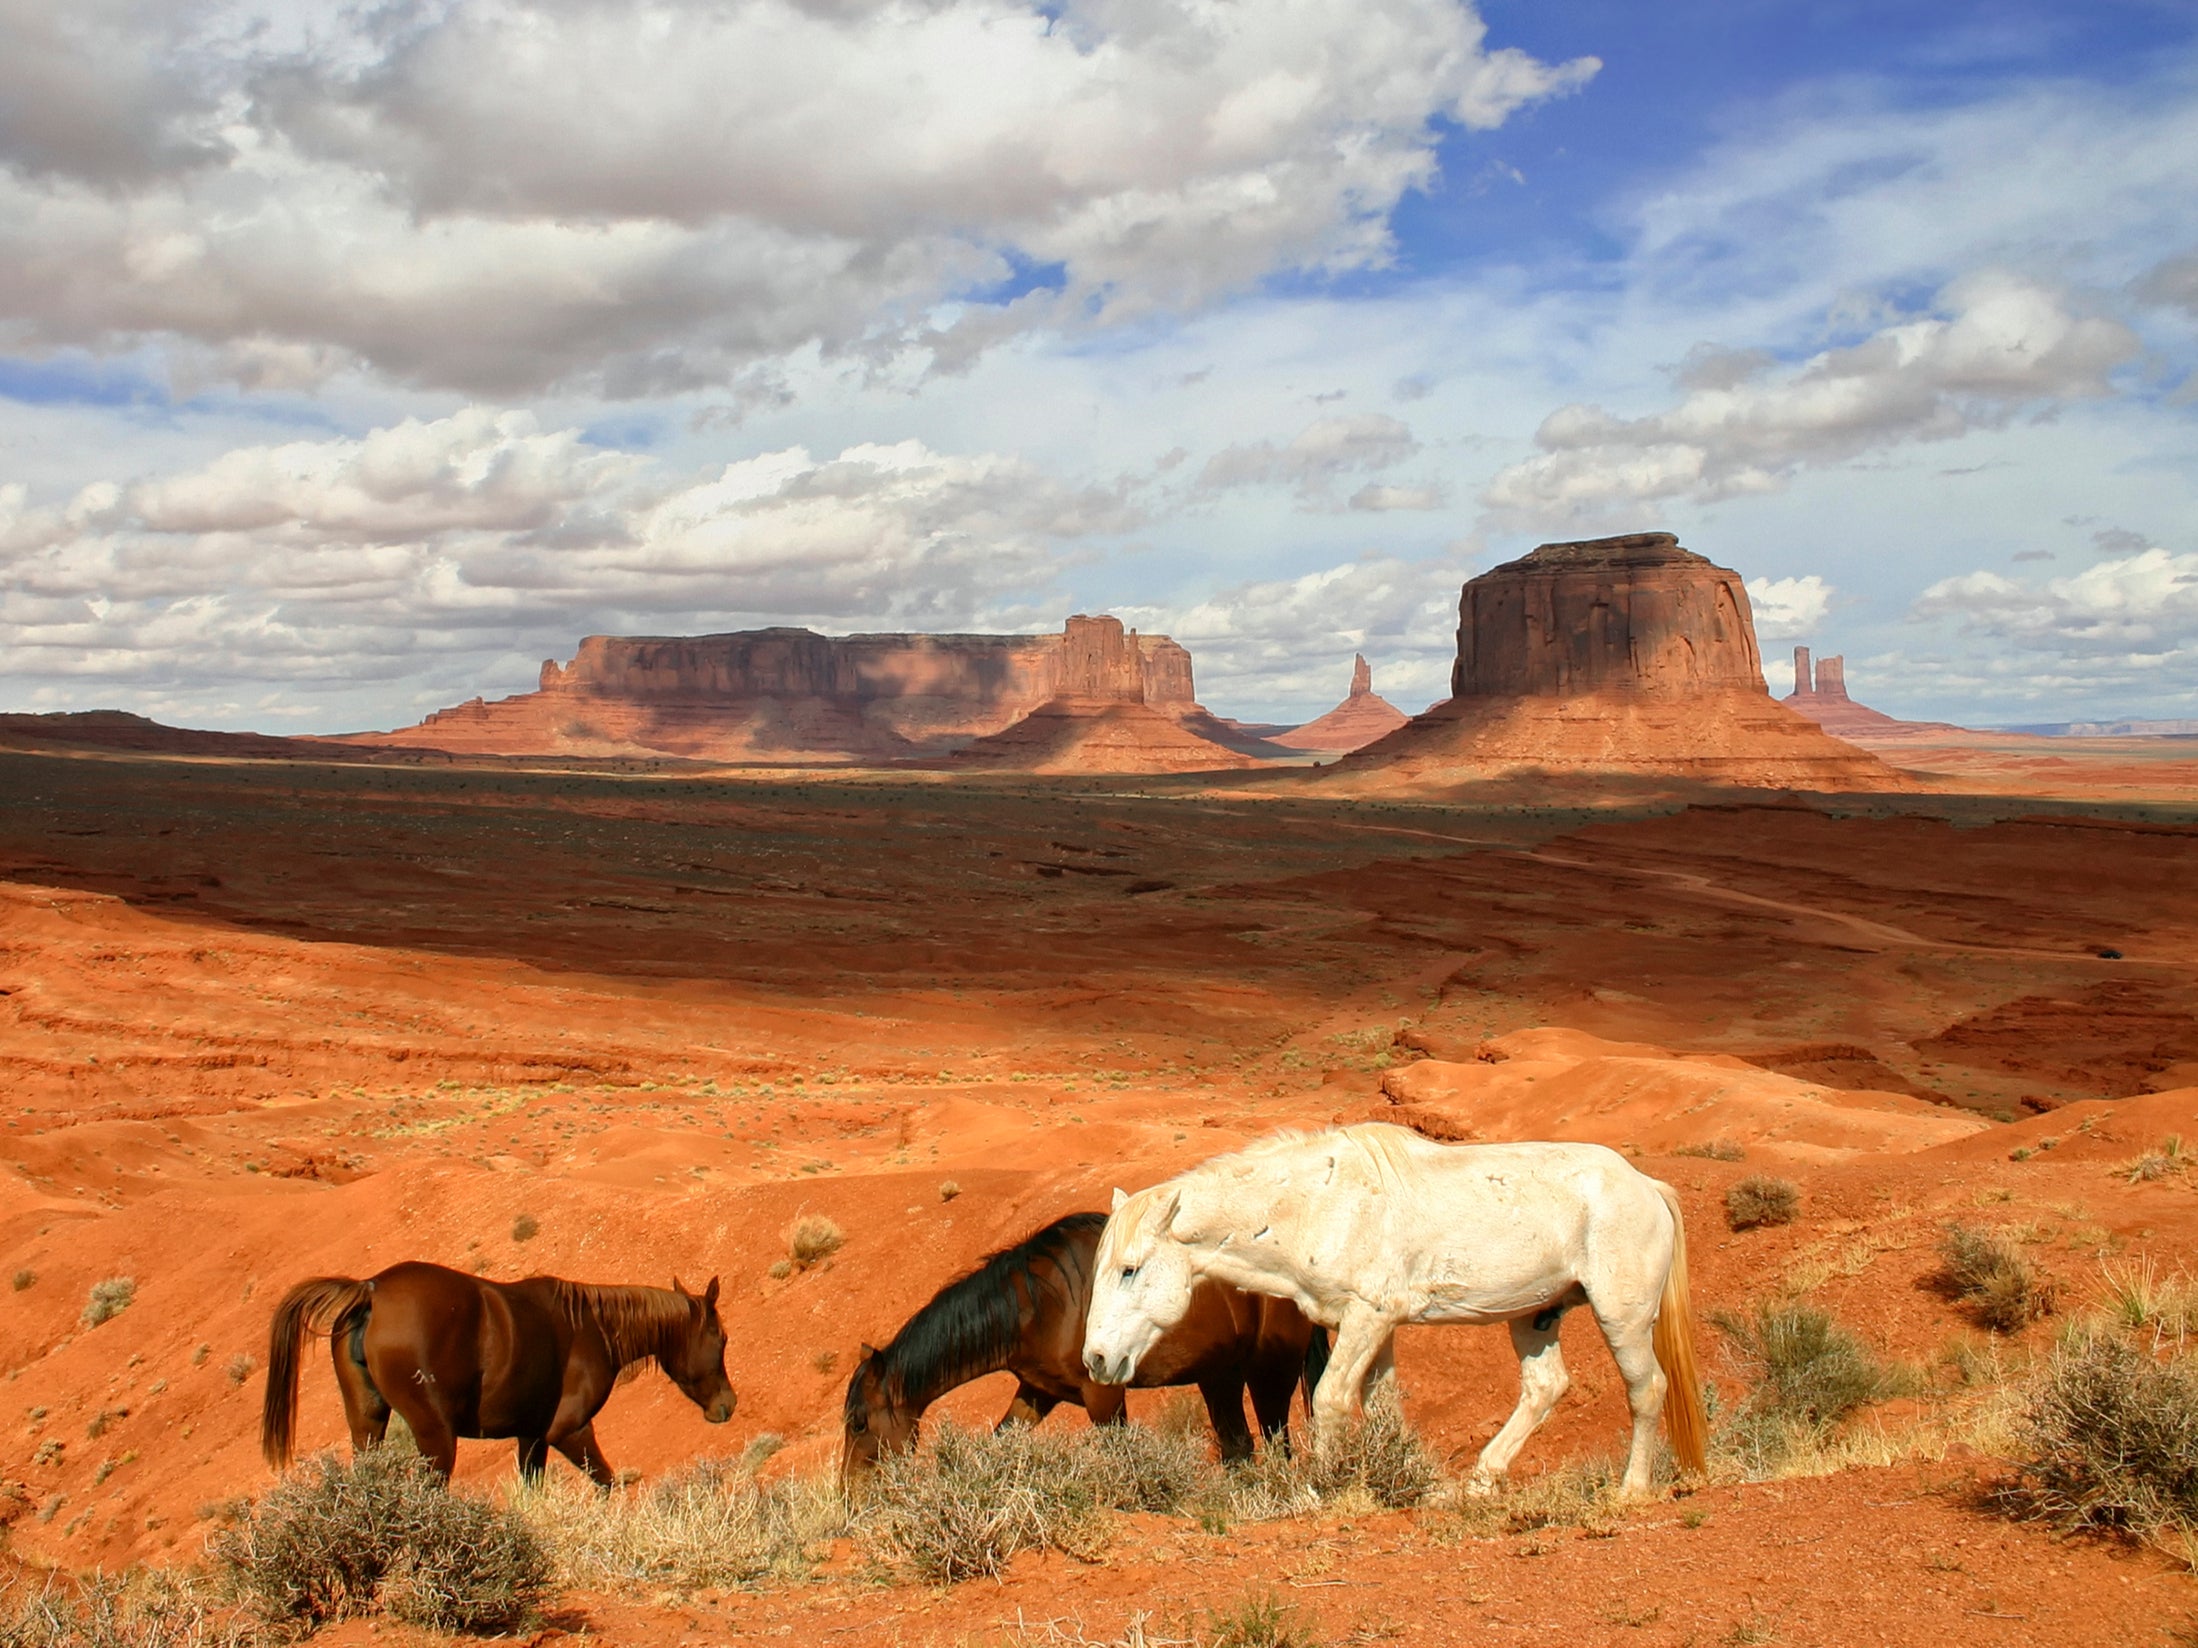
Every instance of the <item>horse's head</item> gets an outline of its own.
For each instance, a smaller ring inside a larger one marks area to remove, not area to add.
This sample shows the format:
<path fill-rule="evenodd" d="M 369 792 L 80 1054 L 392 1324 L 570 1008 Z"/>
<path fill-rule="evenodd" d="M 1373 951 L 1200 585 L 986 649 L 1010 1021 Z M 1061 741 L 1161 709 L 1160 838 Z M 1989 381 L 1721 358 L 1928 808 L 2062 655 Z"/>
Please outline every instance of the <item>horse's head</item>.
<path fill-rule="evenodd" d="M 717 1309 L 720 1292 L 719 1280 L 713 1277 L 702 1294 L 689 1294 L 675 1277 L 672 1286 L 688 1306 L 686 1330 L 671 1339 L 658 1358 L 666 1373 L 701 1410 L 709 1424 L 723 1423 L 732 1418 L 738 1399 L 725 1372 L 724 1357 L 727 1340 Z"/>
<path fill-rule="evenodd" d="M 865 1343 L 848 1385 L 843 1406 L 842 1482 L 851 1490 L 869 1476 L 882 1456 L 913 1446 L 918 1430 L 918 1417 L 896 1398 L 882 1353 Z"/>
<path fill-rule="evenodd" d="M 1111 1385 L 1129 1385 L 1141 1361 L 1161 1336 L 1181 1322 L 1188 1309 L 1196 1280 L 1187 1250 L 1171 1231 L 1181 1208 L 1181 1188 L 1165 1184 L 1130 1196 L 1116 1189 L 1112 1213 L 1102 1233 L 1093 1264 L 1093 1280 L 1084 1341 L 1084 1366 L 1094 1380 Z"/>

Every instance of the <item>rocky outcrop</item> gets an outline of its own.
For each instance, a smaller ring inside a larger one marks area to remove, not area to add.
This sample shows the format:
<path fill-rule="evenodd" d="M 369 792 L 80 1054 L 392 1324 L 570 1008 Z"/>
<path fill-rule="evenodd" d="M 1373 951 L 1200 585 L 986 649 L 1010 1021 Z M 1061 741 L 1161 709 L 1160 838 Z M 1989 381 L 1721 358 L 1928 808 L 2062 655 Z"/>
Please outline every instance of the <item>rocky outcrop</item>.
<path fill-rule="evenodd" d="M 1470 780 L 1529 770 L 1679 777 L 1723 784 L 1836 790 L 1898 788 L 1906 781 L 1875 757 L 1836 738 L 1768 697 L 1746 592 L 1739 574 L 1683 549 L 1670 534 L 1648 533 L 1547 545 L 1468 582 L 1462 590 L 1452 697 L 1388 736 L 1344 758 L 1337 771 L 1349 782 L 1376 778 L 1385 785 Z"/>
<path fill-rule="evenodd" d="M 1343 703 L 1317 719 L 1291 730 L 1270 735 L 1270 742 L 1290 749 L 1326 753 L 1342 753 L 1359 749 L 1404 725 L 1408 718 L 1400 710 L 1372 690 L 1371 669 L 1363 655 L 1355 655 L 1350 691 Z"/>
<path fill-rule="evenodd" d="M 470 700 L 397 732 L 353 735 L 352 741 L 487 754 L 672 754 L 705 759 L 874 760 L 938 754 L 1003 729 L 1065 692 L 1079 701 L 1135 703 L 1177 720 L 1205 715 L 1195 701 L 1190 654 L 1169 638 L 1126 635 L 1116 619 L 1077 616 L 1058 635 L 874 634 L 829 637 L 795 627 L 692 637 L 587 637 L 570 663 L 544 662 L 538 691 L 496 701 Z"/>
<path fill-rule="evenodd" d="M 1957 733 L 1964 730 L 1945 723 L 1903 721 L 1856 702 L 1849 697 L 1844 678 L 1844 656 L 1832 655 L 1816 661 L 1812 669 L 1810 648 L 1798 645 L 1794 650 L 1795 690 L 1781 702 L 1838 737 L 1863 742 L 1879 739 L 1898 740 Z"/>
<path fill-rule="evenodd" d="M 1181 708 L 1190 687 L 1189 653 L 1169 640 L 1156 665 L 1148 661 L 1157 652 L 1113 617 L 1070 617 L 1064 632 L 1056 693 L 1009 726 L 973 741 L 950 757 L 956 767 L 985 767 L 1049 773 L 1198 771 L 1255 765 L 1256 757 L 1206 735 L 1206 728 L 1222 725 L 1194 703 Z"/>

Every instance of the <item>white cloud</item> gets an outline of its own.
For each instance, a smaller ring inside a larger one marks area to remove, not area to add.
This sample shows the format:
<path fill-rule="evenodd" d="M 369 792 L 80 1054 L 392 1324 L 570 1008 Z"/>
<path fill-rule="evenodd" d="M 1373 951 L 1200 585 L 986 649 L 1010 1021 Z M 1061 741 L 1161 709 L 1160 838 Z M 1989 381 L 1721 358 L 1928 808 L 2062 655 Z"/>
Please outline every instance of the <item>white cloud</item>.
<path fill-rule="evenodd" d="M 1769 641 L 1798 639 L 1812 633 L 1829 613 L 1833 589 L 1821 576 L 1814 574 L 1796 577 L 1773 578 L 1760 576 L 1745 582 L 1759 639 Z"/>
<path fill-rule="evenodd" d="M 1486 46 L 1479 15 L 1454 0 L 883 0 L 824 5 L 772 0 L 454 0 L 434 7 L 162 8 L 144 0 L 100 0 L 89 10 L 0 2 L 0 340 L 20 349 L 184 342 L 194 369 L 297 375 L 348 357 L 401 381 L 498 396 L 576 381 L 617 397 L 710 383 L 808 342 L 873 353 L 916 341 L 958 367 L 994 320 L 1064 323 L 1202 305 L 1278 271 L 1364 269 L 1389 257 L 1388 214 L 1405 192 L 1432 180 L 1440 119 L 1483 128 L 1587 80 L 1593 59 L 1555 66 Z M 1062 296 L 938 330 L 928 311 L 1029 267 L 1058 267 Z"/>
<path fill-rule="evenodd" d="M 1937 313 L 1895 322 L 1858 344 L 1822 352 L 1782 373 L 1764 352 L 1696 351 L 1680 376 L 1689 393 L 1669 411 L 1627 420 L 1596 406 L 1573 404 L 1551 413 L 1534 436 L 1542 454 L 1501 471 L 1482 496 L 1498 516 L 1534 522 L 1590 518 L 1670 497 L 1705 502 L 1780 489 L 1801 468 L 1835 464 L 1903 442 L 1944 440 L 2003 423 L 2022 408 L 2106 395 L 2109 373 L 2137 352 L 2137 340 L 2120 322 L 2076 313 L 2065 296 L 2015 274 L 1985 270 L 1952 283 L 1939 296 Z"/>
<path fill-rule="evenodd" d="M 1265 441 L 1233 445 L 1215 454 L 1202 469 L 1197 486 L 1208 491 L 1259 485 L 1295 486 L 1302 501 L 1311 504 L 1324 499 L 1330 486 L 1344 474 L 1388 469 L 1420 451 L 1409 427 L 1399 420 L 1379 413 L 1317 420 L 1283 446 Z M 1427 507 L 1416 503 L 1369 503 L 1358 508 Z"/>
<path fill-rule="evenodd" d="M 358 438 L 237 449 L 196 470 L 130 484 L 96 482 L 65 503 L 33 506 L 21 485 L 0 489 L 0 676 L 97 679 L 147 690 L 177 681 L 281 680 L 330 691 L 405 675 L 477 689 L 513 652 L 564 651 L 583 630 L 723 627 L 744 620 L 951 629 L 1007 614 L 1050 587 L 1075 542 L 1132 528 L 1140 517 L 1121 487 L 1071 487 L 1010 456 L 936 453 L 917 441 L 852 447 L 823 460 L 798 447 L 754 456 L 696 481 L 665 474 L 651 462 L 590 446 L 571 430 L 543 432 L 527 414 L 472 409 L 437 421 L 411 421 Z"/>
<path fill-rule="evenodd" d="M 2176 659 L 2188 664 L 2198 652 L 2198 553 L 2175 553 L 2154 545 L 2136 554 L 2105 560 L 2070 576 L 2030 585 L 1985 569 L 1934 582 L 1913 604 L 1913 618 L 1953 620 L 1968 632 L 2059 657 L 2151 667 Z"/>

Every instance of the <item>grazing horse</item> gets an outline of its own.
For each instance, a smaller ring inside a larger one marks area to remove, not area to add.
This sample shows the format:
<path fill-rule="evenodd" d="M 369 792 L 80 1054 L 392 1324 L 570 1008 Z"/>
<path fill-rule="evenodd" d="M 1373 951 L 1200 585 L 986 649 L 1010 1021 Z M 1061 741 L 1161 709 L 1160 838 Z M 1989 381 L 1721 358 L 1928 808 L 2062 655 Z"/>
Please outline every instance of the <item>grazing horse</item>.
<path fill-rule="evenodd" d="M 716 1278 L 702 1294 L 635 1286 L 597 1286 L 540 1276 L 503 1284 L 432 1264 L 407 1261 L 364 1280 L 328 1276 L 302 1281 L 283 1295 L 271 1324 L 262 1428 L 263 1454 L 274 1469 L 285 1468 L 293 1452 L 300 1341 L 306 1332 L 328 1333 L 354 1451 L 382 1441 L 392 1407 L 405 1418 L 422 1454 L 447 1481 L 459 1438 L 517 1438 L 519 1470 L 537 1480 L 552 1446 L 604 1487 L 616 1481 L 593 1436 L 592 1423 L 625 1366 L 651 1356 L 714 1425 L 729 1420 L 738 1402 L 725 1374 Z"/>
<path fill-rule="evenodd" d="M 997 1428 L 1039 1421 L 1062 1401 L 1079 1402 L 1095 1424 L 1122 1422 L 1125 1384 L 1144 1388 L 1197 1384 L 1226 1459 L 1249 1458 L 1253 1447 L 1243 1408 L 1247 1385 L 1263 1434 L 1285 1443 L 1291 1398 L 1302 1378 L 1309 1398 L 1326 1362 L 1327 1338 L 1294 1305 L 1217 1286 L 1200 1287 L 1133 1378 L 1108 1383 L 1086 1375 L 1081 1358 L 1094 1255 L 1106 1216 L 1090 1212 L 1070 1214 L 982 1261 L 974 1271 L 941 1289 L 881 1350 L 865 1345 L 847 1388 L 843 1409 L 843 1478 L 858 1482 L 884 1453 L 912 1446 L 923 1411 L 950 1389 L 1003 1369 L 1016 1373 L 1019 1388 Z"/>
<path fill-rule="evenodd" d="M 1362 1124 L 1312 1134 L 1284 1133 L 1212 1160 L 1134 1196 L 1119 1191 L 1099 1249 L 1085 1344 L 1085 1368 L 1094 1381 L 1128 1382 L 1208 1280 L 1293 1301 L 1311 1319 L 1336 1330 L 1335 1350 L 1313 1401 L 1316 1443 L 1326 1447 L 1369 1385 L 1393 1372 L 1393 1331 L 1406 1322 L 1508 1323 L 1523 1384 L 1516 1410 L 1478 1459 L 1470 1486 L 1488 1492 L 1569 1386 L 1558 1339 L 1565 1310 L 1590 1307 L 1627 1385 L 1634 1426 L 1622 1490 L 1634 1498 L 1649 1492 L 1657 1418 L 1664 1417 L 1681 1467 L 1703 1471 L 1706 1424 L 1695 1370 L 1683 1227 L 1675 1193 L 1602 1146 L 1569 1143 L 1437 1144 L 1391 1124 Z"/>

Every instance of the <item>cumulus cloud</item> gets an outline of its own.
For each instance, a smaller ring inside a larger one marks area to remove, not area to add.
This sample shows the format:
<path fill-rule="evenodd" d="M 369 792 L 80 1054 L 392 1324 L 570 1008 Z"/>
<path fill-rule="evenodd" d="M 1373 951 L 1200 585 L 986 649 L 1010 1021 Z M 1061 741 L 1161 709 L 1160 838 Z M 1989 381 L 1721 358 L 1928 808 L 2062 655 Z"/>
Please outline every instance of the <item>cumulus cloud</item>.
<path fill-rule="evenodd" d="M 1759 639 L 1770 641 L 1796 639 L 1812 633 L 1829 612 L 1833 589 L 1821 576 L 1813 575 L 1781 578 L 1759 577 L 1747 580 L 1746 585 Z"/>
<path fill-rule="evenodd" d="M 1968 632 L 2063 658 L 2151 666 L 2198 655 L 2198 553 L 2176 553 L 2155 545 L 2138 553 L 2103 561 L 2072 575 L 2031 585 L 1986 569 L 1970 572 L 1932 584 L 1911 608 L 1915 619 L 1951 619 Z"/>
<path fill-rule="evenodd" d="M 23 348 L 187 341 L 201 364 L 310 363 L 324 350 L 404 381 L 501 396 L 568 382 L 622 396 L 701 385 L 811 341 L 841 351 L 919 340 L 953 366 L 992 334 L 980 319 L 956 331 L 931 324 L 933 307 L 1036 273 L 1059 297 L 1015 311 L 1016 322 L 1106 319 L 1202 304 L 1280 270 L 1342 271 L 1385 261 L 1390 209 L 1433 177 L 1441 122 L 1484 128 L 1583 83 L 1598 66 L 1487 49 L 1482 20 L 1456 0 L 1069 0 L 847 0 L 457 0 L 431 7 L 154 6 L 150 0 L 96 0 L 85 8 L 0 0 L 0 336 Z"/>
<path fill-rule="evenodd" d="M 2136 338 L 2116 320 L 2079 314 L 2065 296 L 2017 274 L 1986 270 L 1954 282 L 1940 293 L 1933 313 L 1890 323 L 1861 343 L 1825 351 L 1784 372 L 1762 351 L 1697 350 L 1679 373 L 1685 396 L 1667 411 L 1627 420 L 1593 405 L 1568 405 L 1549 415 L 1535 435 L 1541 454 L 1498 473 L 1482 496 L 1497 515 L 1531 522 L 1590 518 L 1672 497 L 1705 502 L 1780 489 L 1801 469 L 1842 462 L 1905 442 L 1953 439 L 1975 428 L 1997 426 L 2024 409 L 2110 393 L 2109 374 L 2138 351 Z"/>
<path fill-rule="evenodd" d="M 857 446 L 821 459 L 798 447 L 754 456 L 699 479 L 665 475 L 653 462 L 591 446 L 571 430 L 543 431 L 529 414 L 476 409 L 345 439 L 237 449 L 196 470 L 132 483 L 96 482 L 66 501 L 36 506 L 20 484 L 0 489 L 0 676 L 95 677 L 142 687 L 177 681 L 275 680 L 336 687 L 412 673 L 475 674 L 516 646 L 563 648 L 582 630 L 672 626 L 680 631 L 761 621 L 927 628 L 965 627 L 1046 589 L 1075 541 L 1135 527 L 1139 514 L 1120 488 L 1069 486 L 1010 456 L 938 453 L 918 442 Z"/>
<path fill-rule="evenodd" d="M 1304 503 L 1323 501 L 1333 483 L 1347 474 L 1381 470 L 1405 461 L 1421 449 L 1407 424 L 1381 413 L 1317 420 L 1284 445 L 1265 441 L 1232 445 L 1215 454 L 1202 469 L 1196 485 L 1208 491 L 1263 485 L 1293 486 Z M 1422 502 L 1356 502 L 1354 508 L 1431 508 Z M 1380 493 L 1404 497 L 1404 489 L 1383 488 Z"/>

